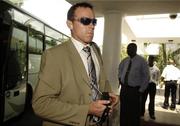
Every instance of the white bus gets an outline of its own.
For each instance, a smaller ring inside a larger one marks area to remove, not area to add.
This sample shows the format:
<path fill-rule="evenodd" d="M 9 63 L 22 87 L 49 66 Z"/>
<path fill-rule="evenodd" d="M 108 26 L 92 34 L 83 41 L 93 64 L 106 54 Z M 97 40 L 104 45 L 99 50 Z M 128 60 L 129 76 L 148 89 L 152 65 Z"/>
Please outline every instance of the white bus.
<path fill-rule="evenodd" d="M 14 117 L 20 115 L 24 111 L 25 107 L 31 106 L 31 100 L 34 87 L 37 82 L 37 78 L 40 66 L 41 57 L 42 53 L 45 49 L 50 48 L 61 43 L 66 41 L 69 37 L 51 27 L 42 21 L 23 10 L 14 5 L 6 0 L 1 0 L 0 3 L 0 124 L 2 124 L 8 120 Z"/>

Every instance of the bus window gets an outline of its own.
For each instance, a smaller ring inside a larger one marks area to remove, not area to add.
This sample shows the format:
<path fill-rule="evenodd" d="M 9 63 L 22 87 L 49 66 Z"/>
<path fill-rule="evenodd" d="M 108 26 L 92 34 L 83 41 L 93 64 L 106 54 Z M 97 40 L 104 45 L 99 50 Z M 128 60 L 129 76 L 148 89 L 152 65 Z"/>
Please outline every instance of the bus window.
<path fill-rule="evenodd" d="M 16 21 L 30 27 L 31 28 L 38 30 L 36 31 L 44 32 L 44 27 L 43 23 L 40 22 L 31 17 L 24 14 L 20 12 L 13 9 L 14 15 L 13 17 L 15 21 Z"/>
<path fill-rule="evenodd" d="M 6 87 L 7 91 L 8 90 L 15 87 L 18 83 L 18 81 L 25 80 L 26 80 L 26 62 L 26 39 L 27 33 L 22 30 L 19 29 L 14 27 L 13 29 L 12 36 L 11 40 L 10 49 L 8 53 L 7 74 L 6 72 L 7 77 L 6 82 L 7 82 Z"/>
<path fill-rule="evenodd" d="M 40 69 L 41 56 L 43 51 L 43 35 L 39 32 L 32 30 L 30 30 L 29 39 L 29 59 L 28 74 L 28 82 L 32 87 L 34 89 L 36 85 L 39 71 Z"/>
<path fill-rule="evenodd" d="M 64 34 L 61 33 L 47 26 L 45 26 L 45 33 L 46 37 L 45 40 L 46 44 L 45 42 L 46 49 L 50 48 L 56 45 L 61 44 L 61 43 L 66 41 L 69 37 L 64 35 Z"/>
<path fill-rule="evenodd" d="M 4 76 L 5 86 L 5 102 L 4 117 L 4 121 L 5 121 L 14 117 L 18 115 L 24 111 L 25 100 L 26 96 L 26 90 L 27 70 L 27 59 L 26 55 L 27 53 L 26 49 L 27 41 L 27 31 L 19 28 L 20 27 L 13 27 L 10 41 L 10 46 L 7 55 L 8 55 L 7 58 L 6 68 Z"/>
<path fill-rule="evenodd" d="M 59 44 L 60 44 L 62 43 L 50 37 L 46 37 L 45 40 L 45 45 L 46 49 L 48 49 Z"/>
<path fill-rule="evenodd" d="M 34 30 L 30 29 L 29 36 L 29 53 L 34 54 L 34 53 L 37 54 L 42 54 L 43 50 L 43 37 L 42 33 L 38 32 Z"/>
<path fill-rule="evenodd" d="M 62 34 L 59 32 L 54 30 L 47 26 L 45 26 L 45 35 L 53 38 L 57 40 L 61 39 L 63 35 L 64 34 Z"/>

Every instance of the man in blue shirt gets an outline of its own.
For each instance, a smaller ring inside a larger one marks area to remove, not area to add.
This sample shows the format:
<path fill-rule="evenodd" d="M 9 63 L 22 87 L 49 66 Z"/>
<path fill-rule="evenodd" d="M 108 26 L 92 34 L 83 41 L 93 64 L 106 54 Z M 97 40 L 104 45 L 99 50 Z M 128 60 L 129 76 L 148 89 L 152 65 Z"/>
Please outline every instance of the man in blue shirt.
<path fill-rule="evenodd" d="M 121 102 L 120 103 L 121 108 L 120 109 L 120 125 L 123 126 L 140 126 L 140 101 L 141 95 L 147 87 L 148 86 L 149 78 L 149 72 L 148 65 L 145 59 L 142 57 L 136 54 L 137 50 L 137 45 L 134 43 L 130 43 L 127 48 L 128 57 L 127 57 L 124 59 L 122 61 L 119 66 L 119 73 L 118 78 L 119 76 L 119 83 L 121 84 L 120 99 Z"/>

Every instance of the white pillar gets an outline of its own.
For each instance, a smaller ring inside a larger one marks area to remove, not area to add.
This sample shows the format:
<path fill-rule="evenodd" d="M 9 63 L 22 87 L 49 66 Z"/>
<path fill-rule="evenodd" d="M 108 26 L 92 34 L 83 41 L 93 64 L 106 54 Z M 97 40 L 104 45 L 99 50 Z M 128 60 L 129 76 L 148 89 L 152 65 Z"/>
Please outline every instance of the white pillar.
<path fill-rule="evenodd" d="M 113 11 L 108 11 L 110 12 L 106 12 L 104 18 L 105 21 L 104 26 L 104 30 L 103 47 L 103 57 L 104 65 L 107 75 L 107 76 L 109 80 L 111 85 L 112 85 L 112 88 L 115 92 L 119 93 L 118 86 L 119 85 L 118 78 L 118 68 L 120 61 L 120 54 L 121 36 L 121 32 L 122 16 L 119 12 Z"/>

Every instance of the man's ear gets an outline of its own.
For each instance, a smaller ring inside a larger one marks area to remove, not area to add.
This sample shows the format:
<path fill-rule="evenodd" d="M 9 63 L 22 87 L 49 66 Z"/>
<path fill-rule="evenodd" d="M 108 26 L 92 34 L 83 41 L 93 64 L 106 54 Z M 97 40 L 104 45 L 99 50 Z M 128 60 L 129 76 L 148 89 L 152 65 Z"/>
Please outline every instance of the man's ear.
<path fill-rule="evenodd" d="M 67 19 L 66 23 L 69 29 L 72 30 L 73 28 L 73 26 L 72 21 L 68 20 Z"/>

